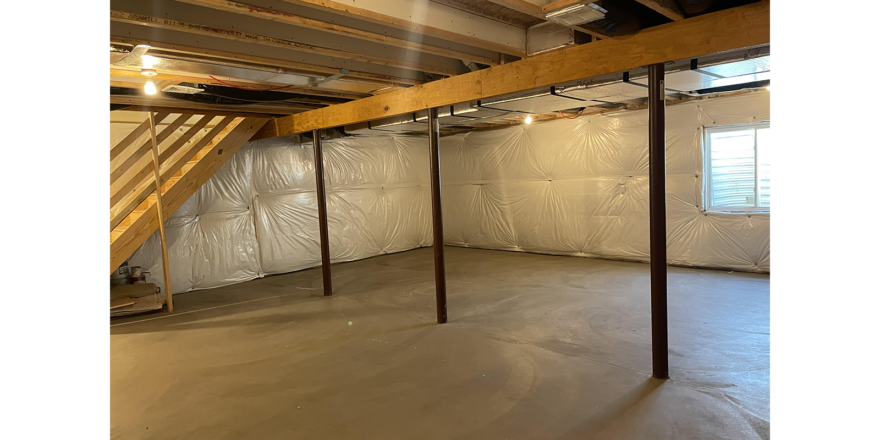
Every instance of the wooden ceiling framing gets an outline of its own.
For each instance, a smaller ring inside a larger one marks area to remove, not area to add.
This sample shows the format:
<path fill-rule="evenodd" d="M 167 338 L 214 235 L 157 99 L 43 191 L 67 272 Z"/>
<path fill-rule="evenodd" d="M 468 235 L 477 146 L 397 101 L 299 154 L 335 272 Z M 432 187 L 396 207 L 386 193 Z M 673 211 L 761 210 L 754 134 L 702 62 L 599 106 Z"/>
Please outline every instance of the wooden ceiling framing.
<path fill-rule="evenodd" d="M 751 4 L 647 29 L 627 39 L 611 39 L 572 47 L 496 67 L 425 84 L 385 95 L 372 97 L 276 119 L 266 126 L 257 138 L 280 136 L 367 121 L 463 102 L 473 101 L 633 69 L 650 64 L 697 57 L 733 50 L 770 44 L 769 0 Z M 586 64 L 580 60 L 593 60 Z"/>
<path fill-rule="evenodd" d="M 148 78 L 140 75 L 142 63 L 111 66 L 111 86 L 131 90 L 111 98 L 115 108 L 140 109 L 149 107 L 269 115 L 289 115 L 380 95 L 388 95 L 440 79 L 468 75 L 473 70 L 492 68 L 526 57 L 525 46 L 527 28 L 545 22 L 547 13 L 583 0 L 429 0 L 156 0 L 150 3 L 136 0 L 115 0 L 111 2 L 111 46 L 117 50 L 117 61 L 139 44 L 149 46 L 147 54 L 159 60 L 156 77 Z M 215 103 L 196 103 L 171 95 L 149 97 L 139 91 L 147 80 L 162 80 L 164 86 L 187 83 L 261 91 L 274 90 L 290 94 L 290 100 L 246 103 L 220 99 Z M 636 0 L 660 20 L 677 21 L 686 17 L 676 0 Z M 571 28 L 595 37 L 591 44 L 614 38 L 581 26 Z"/>

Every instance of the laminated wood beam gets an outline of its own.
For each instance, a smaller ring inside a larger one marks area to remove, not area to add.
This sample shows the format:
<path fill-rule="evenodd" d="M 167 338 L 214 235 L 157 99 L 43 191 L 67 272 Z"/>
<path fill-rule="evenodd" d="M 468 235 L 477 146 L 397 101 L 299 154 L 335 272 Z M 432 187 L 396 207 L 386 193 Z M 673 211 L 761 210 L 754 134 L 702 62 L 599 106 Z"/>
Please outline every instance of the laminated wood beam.
<path fill-rule="evenodd" d="M 266 122 L 266 118 L 247 118 L 226 135 L 223 139 L 204 148 L 200 159 L 194 164 L 162 194 L 163 210 L 170 216 L 192 196 L 198 188 L 202 185 L 245 144 L 260 127 Z M 154 203 L 147 206 L 145 211 L 124 226 L 117 227 L 110 235 L 110 269 L 111 273 L 142 245 L 159 226 L 159 218 L 157 208 Z"/>
<path fill-rule="evenodd" d="M 176 31 L 268 46 L 325 56 L 352 60 L 398 68 L 431 73 L 448 76 L 458 75 L 459 71 L 421 64 L 411 63 L 397 60 L 311 45 L 283 39 L 234 30 L 202 25 L 132 13 L 110 10 L 110 17 L 111 21 L 145 26 L 157 29 Z"/>
<path fill-rule="evenodd" d="M 254 138 L 259 139 L 307 132 L 316 129 L 330 128 L 449 105 L 550 86 L 597 76 L 625 71 L 656 63 L 698 57 L 733 50 L 766 45 L 770 43 L 770 2 L 766 0 L 760 2 L 703 15 L 646 29 L 626 39 L 610 39 L 571 47 L 479 71 L 440 80 L 399 91 L 332 106 L 277 119 Z"/>
<path fill-rule="evenodd" d="M 498 65 L 500 60 L 424 44 L 414 41 L 395 38 L 382 34 L 365 31 L 296 15 L 273 9 L 265 8 L 229 0 L 175 0 L 181 2 L 278 22 L 372 42 L 455 59 L 462 59 L 489 65 Z"/>

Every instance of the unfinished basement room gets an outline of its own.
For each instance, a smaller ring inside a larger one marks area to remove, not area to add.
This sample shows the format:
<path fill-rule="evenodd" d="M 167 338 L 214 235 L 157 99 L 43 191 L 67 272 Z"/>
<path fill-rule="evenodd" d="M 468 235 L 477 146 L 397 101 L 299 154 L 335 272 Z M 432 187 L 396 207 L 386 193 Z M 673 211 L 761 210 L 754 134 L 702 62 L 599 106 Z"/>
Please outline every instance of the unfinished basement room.
<path fill-rule="evenodd" d="M 101 387 L 92 390 L 104 434 L 113 439 L 376 439 L 389 440 L 700 439 L 769 440 L 771 433 L 771 211 L 797 200 L 812 205 L 773 230 L 796 238 L 778 245 L 813 262 L 785 278 L 823 289 L 821 295 L 774 285 L 772 297 L 834 308 L 835 297 L 864 289 L 822 284 L 811 272 L 870 274 L 858 256 L 801 246 L 856 246 L 859 240 L 825 238 L 787 228 L 815 221 L 830 229 L 828 207 L 853 208 L 836 196 L 872 185 L 841 183 L 878 159 L 839 150 L 857 142 L 827 143 L 817 131 L 842 113 L 850 129 L 871 130 L 871 117 L 840 105 L 833 96 L 861 92 L 834 51 L 771 52 L 771 1 L 759 0 L 109 0 L 95 19 L 101 49 L 56 38 L 54 45 L 33 45 L 48 62 L 58 52 L 96 50 L 101 124 L 93 130 L 53 130 L 54 120 L 89 116 L 69 102 L 46 100 L 45 129 L 30 134 L 95 156 L 96 163 L 58 165 L 99 180 L 93 189 L 76 178 L 56 178 L 52 192 L 28 188 L 28 178 L 16 182 L 29 197 L 46 194 L 75 204 L 56 212 L 100 230 L 97 255 L 46 259 L 49 241 L 40 241 L 42 257 L 22 260 L 45 271 L 29 283 L 54 283 L 60 299 L 38 296 L 30 321 L 50 307 L 76 317 L 72 303 L 85 303 L 96 318 L 77 318 L 98 330 Z M 781 332 L 806 344 L 788 352 L 817 358 L 842 351 L 849 343 L 785 329 Z M 847 155 L 848 166 L 804 167 L 821 191 L 779 176 L 804 155 L 820 161 Z M 105 214 L 104 144 L 109 146 L 110 248 L 107 270 L 104 222 L 90 219 L 89 197 L 99 194 L 95 217 Z M 771 117 L 771 95 L 774 116 L 803 108 L 799 131 L 816 145 L 781 134 Z M 821 381 L 801 387 L 837 387 L 838 375 L 807 361 L 777 371 L 801 370 Z M 6 82 L 11 87 L 76 88 L 59 75 L 79 69 L 54 60 L 58 82 Z M 809 107 L 774 96 L 779 86 L 809 97 Z M 781 72 L 817 84 L 808 88 L 770 80 Z M 75 350 L 62 329 L 44 349 Z M 66 162 L 29 146 L 28 161 Z M 804 6 L 797 17 L 821 20 L 823 6 Z M 77 285 L 93 272 L 100 283 L 79 294 Z M 72 354 L 50 364 L 59 369 L 87 357 Z M 770 68 L 787 58 L 801 73 Z M 795 313 L 825 328 L 822 314 Z M 60 227 L 45 198 L 37 206 Z M 819 41 L 841 36 L 816 29 Z M 66 234 L 89 233 L 72 222 Z M 93 271 L 80 266 L 92 260 L 101 265 Z M 109 96 L 105 80 L 109 44 Z"/>

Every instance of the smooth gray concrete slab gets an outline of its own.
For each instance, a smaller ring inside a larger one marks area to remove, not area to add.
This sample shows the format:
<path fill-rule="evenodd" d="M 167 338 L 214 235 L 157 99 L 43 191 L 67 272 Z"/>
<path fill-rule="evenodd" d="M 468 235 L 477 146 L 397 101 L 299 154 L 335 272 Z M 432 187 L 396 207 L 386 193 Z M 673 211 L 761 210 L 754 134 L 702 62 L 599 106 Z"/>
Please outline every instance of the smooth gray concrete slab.
<path fill-rule="evenodd" d="M 220 288 L 175 296 L 175 314 L 155 313 L 111 321 L 111 434 L 114 439 L 421 439 L 767 439 L 769 435 L 769 275 L 679 268 L 669 268 L 670 381 L 651 379 L 649 266 L 645 264 L 447 247 L 449 324 L 436 325 L 431 248 L 427 248 L 333 266 L 334 297 L 322 297 L 320 269 L 313 269 Z"/>

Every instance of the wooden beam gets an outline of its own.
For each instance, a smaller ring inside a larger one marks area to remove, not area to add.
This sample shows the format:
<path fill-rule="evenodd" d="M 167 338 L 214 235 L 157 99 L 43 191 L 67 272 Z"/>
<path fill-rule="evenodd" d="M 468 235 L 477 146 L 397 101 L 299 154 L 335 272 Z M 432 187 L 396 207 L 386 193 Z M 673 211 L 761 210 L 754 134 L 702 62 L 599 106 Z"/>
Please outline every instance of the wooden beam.
<path fill-rule="evenodd" d="M 280 116 L 284 114 L 274 113 L 246 112 L 205 110 L 196 110 L 173 108 L 151 105 L 128 105 L 113 111 L 123 111 L 144 112 L 153 111 L 160 112 L 180 113 L 183 111 L 198 115 L 208 115 L 224 117 L 230 116 L 235 117 L 255 117 L 271 119 Z"/>
<path fill-rule="evenodd" d="M 120 44 L 133 47 L 142 44 L 150 45 L 153 52 L 160 51 L 188 55 L 193 55 L 212 58 L 216 60 L 225 60 L 233 62 L 228 64 L 233 66 L 291 74 L 320 74 L 329 76 L 339 73 L 340 69 L 336 68 L 252 55 L 241 54 L 197 47 L 166 43 L 150 40 L 133 39 L 119 36 L 111 36 L 111 44 Z M 394 84 L 415 85 L 423 83 L 422 81 L 406 78 L 349 70 L 349 74 L 345 78 L 354 80 L 358 82 L 385 85 Z"/>
<path fill-rule="evenodd" d="M 431 73 L 448 76 L 458 75 L 459 71 L 420 64 L 410 63 L 388 58 L 379 57 L 310 45 L 283 39 L 238 31 L 202 25 L 132 13 L 110 10 L 110 17 L 111 21 L 144 26 L 159 29 L 176 31 L 268 46 L 307 53 L 352 60 L 398 68 Z"/>
<path fill-rule="evenodd" d="M 352 5 L 329 0 L 282 0 L 288 3 L 314 8 L 353 18 L 380 24 L 391 27 L 462 44 L 520 57 L 526 57 L 525 48 L 518 48 L 455 32 L 376 12 Z"/>
<path fill-rule="evenodd" d="M 246 80 L 218 75 L 214 76 L 219 80 L 212 79 L 208 74 L 203 74 L 162 70 L 152 77 L 155 80 L 166 80 L 172 83 L 186 82 L 222 86 L 228 86 L 228 84 L 235 86 L 249 88 L 268 88 L 280 86 L 284 84 Z M 288 93 L 296 93 L 313 96 L 339 98 L 352 100 L 370 96 L 370 93 L 354 93 L 318 88 L 308 88 L 293 86 L 278 91 Z M 137 70 L 110 68 L 111 77 L 147 79 Z M 130 83 L 134 85 L 116 85 L 122 87 L 139 88 L 143 85 Z M 161 87 L 157 83 L 157 89 L 161 91 Z"/>
<path fill-rule="evenodd" d="M 110 95 L 110 104 L 120 104 L 138 106 L 145 108 L 161 108 L 170 109 L 174 112 L 185 112 L 201 114 L 209 114 L 200 111 L 213 112 L 218 115 L 224 112 L 249 113 L 255 113 L 275 115 L 293 114 L 299 111 L 315 109 L 317 106 L 301 104 L 280 105 L 254 104 L 230 105 L 210 104 L 147 96 L 127 95 Z"/>
<path fill-rule="evenodd" d="M 646 29 L 626 39 L 612 39 L 576 46 L 487 69 L 436 81 L 400 91 L 363 99 L 277 119 L 274 125 L 275 131 L 263 131 L 256 138 L 279 136 L 344 125 L 424 110 L 430 108 L 477 100 L 629 70 L 654 63 L 693 58 L 721 52 L 770 44 L 770 6 L 768 0 L 703 15 Z"/>
<path fill-rule="evenodd" d="M 638 2 L 674 21 L 682 20 L 685 19 L 685 13 L 675 0 L 635 0 Z"/>
<path fill-rule="evenodd" d="M 487 0 L 490 2 L 534 17 L 545 21 L 546 19 L 541 7 L 533 3 L 528 2 L 524 0 Z"/>
<path fill-rule="evenodd" d="M 489 2 L 530 15 L 538 19 L 546 21 L 546 13 L 552 11 L 546 9 L 548 5 L 542 8 L 541 6 L 522 0 L 488 0 Z M 606 39 L 611 37 L 603 33 L 585 28 L 581 26 L 569 26 L 569 28 L 582 32 L 597 38 L 602 38 Z M 570 0 L 561 0 L 565 2 Z"/>
<path fill-rule="evenodd" d="M 518 17 L 509 16 L 507 11 L 487 8 L 488 5 L 482 4 L 484 2 L 472 0 L 429 0 L 435 3 L 437 3 L 475 15 L 488 18 L 505 24 L 523 29 L 526 29 L 531 21 L 526 21 Z"/>
<path fill-rule="evenodd" d="M 170 274 L 169 261 L 164 223 L 167 217 L 164 215 L 163 208 L 161 184 L 157 184 L 156 197 L 157 201 L 156 205 L 158 218 L 158 223 L 160 234 L 160 241 L 164 280 L 164 285 L 166 293 L 166 300 L 169 312 L 173 312 L 173 308 L 172 289 L 170 281 Z M 154 113 L 150 111 L 149 116 L 153 162 L 156 182 L 160 182 L 160 169 L 158 145 L 155 127 Z"/>
<path fill-rule="evenodd" d="M 313 104 L 317 106 L 323 106 L 337 104 L 346 101 L 330 100 L 317 96 L 309 95 L 298 95 L 291 93 L 288 101 L 273 101 L 279 103 Z M 110 81 L 110 87 L 124 88 L 133 89 L 139 91 L 143 90 L 143 84 L 133 83 L 135 82 L 114 81 Z M 182 81 L 172 81 L 171 84 L 160 85 L 155 83 L 157 90 L 161 91 L 167 86 Z M 371 94 L 366 94 L 355 98 L 348 98 L 347 100 L 359 99 L 364 97 L 371 96 Z M 147 94 L 138 94 L 137 96 L 149 97 Z M 133 96 L 131 95 L 122 95 L 125 96 Z"/>
<path fill-rule="evenodd" d="M 135 304 L 137 299 L 130 297 L 125 298 L 121 298 L 110 301 L 110 310 L 122 307 Z"/>
<path fill-rule="evenodd" d="M 583 0 L 557 0 L 557 1 L 547 4 L 541 7 L 542 12 L 546 14 L 551 12 L 571 6 L 581 3 L 590 3 Z"/>
<path fill-rule="evenodd" d="M 414 41 L 396 38 L 381 34 L 361 30 L 291 14 L 273 9 L 265 8 L 229 0 L 175 0 L 177 1 L 239 14 L 321 31 L 371 42 L 456 59 L 463 59 L 489 65 L 498 65 L 499 63 L 497 59 L 472 54 L 424 44 Z"/>
<path fill-rule="evenodd" d="M 220 141 L 213 145 L 194 166 L 193 166 L 163 194 L 163 210 L 171 215 L 191 197 L 194 192 L 202 185 L 246 143 L 259 128 L 267 121 L 263 118 L 248 118 Z M 111 273 L 129 257 L 158 227 L 159 220 L 157 208 L 154 203 L 123 229 L 111 231 L 110 257 L 111 255 L 110 268 Z"/>

